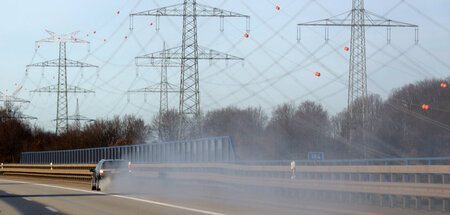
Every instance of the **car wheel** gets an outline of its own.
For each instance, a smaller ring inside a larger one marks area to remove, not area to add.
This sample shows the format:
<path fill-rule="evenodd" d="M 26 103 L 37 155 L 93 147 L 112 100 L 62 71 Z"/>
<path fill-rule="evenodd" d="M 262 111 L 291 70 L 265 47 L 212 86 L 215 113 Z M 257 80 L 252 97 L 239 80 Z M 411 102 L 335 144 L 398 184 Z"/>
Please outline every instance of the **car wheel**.
<path fill-rule="evenodd" d="M 96 190 L 99 191 L 101 190 L 99 184 L 100 184 L 100 180 L 97 179 L 96 182 L 95 187 L 96 185 Z"/>
<path fill-rule="evenodd" d="M 96 178 L 92 177 L 91 182 L 91 188 L 92 190 L 96 190 L 96 186 L 95 179 Z"/>

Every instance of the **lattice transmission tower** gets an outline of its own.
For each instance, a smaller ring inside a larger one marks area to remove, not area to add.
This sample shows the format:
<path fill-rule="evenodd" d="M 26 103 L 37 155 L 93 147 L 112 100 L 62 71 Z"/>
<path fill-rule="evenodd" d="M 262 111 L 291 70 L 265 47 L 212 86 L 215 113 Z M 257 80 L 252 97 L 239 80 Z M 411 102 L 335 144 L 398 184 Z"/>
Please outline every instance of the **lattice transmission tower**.
<path fill-rule="evenodd" d="M 368 95 L 367 90 L 366 54 L 366 48 L 365 31 L 366 27 L 386 27 L 387 31 L 387 41 L 390 42 L 391 38 L 391 28 L 396 27 L 410 27 L 415 28 L 415 42 L 418 43 L 418 26 L 413 24 L 391 20 L 371 12 L 364 9 L 364 0 L 352 0 L 352 10 L 326 19 L 297 24 L 298 28 L 297 33 L 297 40 L 300 41 L 301 37 L 301 26 L 325 26 L 325 39 L 327 42 L 329 35 L 328 27 L 333 26 L 338 26 L 351 27 L 351 39 L 350 50 L 349 71 L 348 94 L 348 104 L 347 108 L 348 112 L 348 127 L 347 142 L 351 151 L 353 146 L 353 134 L 358 128 L 357 120 L 361 120 L 362 124 L 361 133 L 362 131 L 362 139 L 361 143 L 363 148 L 364 157 L 367 157 L 366 140 L 367 118 L 367 113 L 366 100 Z"/>
<path fill-rule="evenodd" d="M 18 119 L 30 119 L 35 120 L 38 118 L 31 116 L 29 116 L 24 114 L 19 111 L 13 110 L 13 103 L 30 103 L 30 101 L 23 99 L 17 97 L 17 95 L 23 87 L 21 86 L 15 90 L 11 95 L 6 95 L 1 92 L 0 93 L 0 101 L 4 101 L 4 108 L 6 112 L 5 115 L 0 115 L 0 119 L 9 119 L 13 118 Z"/>
<path fill-rule="evenodd" d="M 76 104 L 76 109 L 74 115 L 68 117 L 68 121 L 69 120 L 75 121 L 75 128 L 78 130 L 82 129 L 81 128 L 81 121 L 92 122 L 96 120 L 94 120 L 89 118 L 81 115 L 79 110 L 79 106 L 78 99 L 77 97 Z"/>
<path fill-rule="evenodd" d="M 178 138 L 181 139 L 188 136 L 187 132 L 194 134 L 198 133 L 200 112 L 199 82 L 198 63 L 198 59 L 203 59 L 218 60 L 222 59 L 231 60 L 243 60 L 243 59 L 207 48 L 198 46 L 197 35 L 197 17 L 220 17 L 220 30 L 224 31 L 224 17 L 244 17 L 247 21 L 247 32 L 249 32 L 249 16 L 233 12 L 196 3 L 196 0 L 184 0 L 183 3 L 151 10 L 130 14 L 130 25 L 132 30 L 134 16 L 152 16 L 156 17 L 156 30 L 159 30 L 159 18 L 162 16 L 178 16 L 183 18 L 182 46 L 174 48 L 168 49 L 166 58 L 170 59 L 169 64 L 173 61 L 179 61 L 175 63 L 180 65 L 181 69 L 180 86 L 179 125 L 179 133 Z M 163 59 L 159 53 L 155 53 L 147 58 L 158 61 Z"/>
<path fill-rule="evenodd" d="M 94 93 L 94 91 L 85 89 L 75 86 L 71 86 L 67 84 L 67 67 L 77 67 L 81 68 L 88 67 L 93 67 L 97 68 L 97 66 L 73 60 L 67 59 L 66 54 L 66 43 L 83 43 L 87 44 L 90 42 L 76 38 L 75 35 L 80 31 L 77 31 L 67 34 L 58 35 L 53 32 L 46 30 L 51 36 L 51 37 L 42 40 L 36 41 L 36 44 L 43 43 L 59 43 L 59 59 L 52 60 L 31 64 L 26 67 L 54 67 L 58 68 L 58 84 L 45 87 L 30 91 L 33 92 L 38 92 L 57 93 L 57 102 L 56 125 L 56 134 L 60 134 L 62 132 L 66 132 L 68 128 L 68 101 L 67 97 L 68 93 Z"/>
<path fill-rule="evenodd" d="M 163 49 L 161 52 L 149 54 L 150 55 L 159 55 L 160 60 L 156 62 L 153 58 L 147 58 L 146 55 L 137 57 L 135 59 L 135 63 L 137 67 L 161 67 L 160 78 L 160 83 L 154 86 L 149 86 L 144 88 L 126 91 L 129 93 L 159 93 L 160 95 L 159 111 L 158 128 L 159 132 L 158 136 L 161 141 L 163 137 L 162 126 L 161 127 L 163 115 L 169 110 L 169 104 L 168 106 L 169 101 L 168 96 L 169 98 L 169 93 L 179 93 L 180 91 L 172 84 L 168 83 L 167 71 L 167 67 L 171 67 L 180 66 L 180 63 L 176 64 L 170 64 L 166 48 L 165 43 L 163 43 Z"/>

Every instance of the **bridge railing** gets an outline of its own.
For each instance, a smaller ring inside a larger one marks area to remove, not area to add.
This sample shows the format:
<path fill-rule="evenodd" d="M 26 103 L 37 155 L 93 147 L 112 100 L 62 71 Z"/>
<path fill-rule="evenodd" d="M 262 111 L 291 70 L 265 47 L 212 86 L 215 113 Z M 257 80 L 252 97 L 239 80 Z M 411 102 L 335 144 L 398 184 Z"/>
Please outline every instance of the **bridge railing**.
<path fill-rule="evenodd" d="M 31 152 L 21 152 L 20 163 L 25 164 L 93 164 L 102 159 L 122 159 L 129 160 L 134 163 L 157 163 L 180 162 L 185 162 L 189 163 L 196 162 L 230 162 L 236 160 L 236 155 L 234 149 L 234 145 L 231 137 L 225 136 L 217 137 L 157 143 L 121 146 L 66 150 Z"/>

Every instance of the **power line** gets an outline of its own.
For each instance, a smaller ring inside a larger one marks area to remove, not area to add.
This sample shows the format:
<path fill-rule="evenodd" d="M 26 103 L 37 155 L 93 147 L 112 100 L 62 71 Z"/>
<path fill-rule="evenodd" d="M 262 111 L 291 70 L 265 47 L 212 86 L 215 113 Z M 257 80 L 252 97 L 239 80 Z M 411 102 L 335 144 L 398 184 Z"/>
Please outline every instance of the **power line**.
<path fill-rule="evenodd" d="M 301 32 L 300 30 L 302 26 L 325 26 L 325 41 L 329 40 L 329 32 L 328 27 L 332 26 L 351 27 L 350 59 L 349 68 L 348 99 L 347 109 L 348 113 L 349 133 L 347 137 L 349 145 L 351 146 L 353 141 L 353 134 L 357 129 L 355 120 L 359 118 L 362 122 L 362 144 L 366 144 L 365 141 L 367 106 L 366 108 L 367 88 L 366 55 L 366 48 L 365 29 L 368 27 L 387 27 L 387 41 L 390 42 L 391 28 L 396 27 L 411 27 L 415 28 L 415 40 L 417 45 L 418 39 L 418 26 L 413 24 L 397 21 L 385 18 L 369 11 L 365 10 L 364 5 L 364 0 L 352 0 L 352 10 L 326 19 L 302 23 L 298 24 L 297 40 L 301 41 Z M 355 103 L 358 98 L 361 102 Z M 354 111 L 359 111 L 358 113 L 354 113 Z M 366 153 L 363 154 L 366 158 Z"/>
<path fill-rule="evenodd" d="M 182 46 L 170 49 L 168 49 L 168 56 L 170 59 L 181 60 L 180 96 L 179 115 L 179 131 L 178 138 L 181 139 L 191 135 L 187 134 L 192 132 L 193 136 L 198 135 L 200 112 L 199 80 L 198 65 L 198 60 L 201 59 L 202 53 L 209 55 L 206 59 L 214 60 L 218 59 L 243 60 L 243 59 L 223 53 L 204 47 L 199 47 L 197 39 L 197 17 L 220 17 L 220 30 L 224 31 L 224 17 L 242 17 L 247 19 L 247 32 L 249 32 L 249 16 L 234 12 L 208 6 L 208 5 L 197 4 L 195 0 L 185 0 L 182 4 L 173 5 L 131 14 L 130 27 L 132 29 L 134 16 L 152 16 L 156 17 L 156 30 L 159 31 L 159 20 L 161 16 L 170 16 L 183 17 L 183 23 Z M 156 56 L 154 59 L 158 59 Z"/>
<path fill-rule="evenodd" d="M 57 102 L 56 125 L 56 134 L 59 134 L 68 130 L 68 104 L 67 93 L 94 93 L 94 91 L 83 89 L 79 87 L 75 86 L 68 86 L 67 81 L 67 67 L 98 67 L 93 65 L 73 60 L 67 59 L 66 54 L 66 43 L 82 43 L 87 44 L 90 42 L 74 37 L 80 31 L 77 31 L 67 34 L 58 35 L 53 32 L 46 30 L 51 36 L 48 38 L 42 40 L 36 41 L 36 44 L 43 43 L 59 43 L 59 57 L 58 59 L 41 62 L 28 65 L 27 67 L 58 67 L 58 84 L 45 87 L 30 91 L 33 92 L 38 92 L 57 93 Z"/>

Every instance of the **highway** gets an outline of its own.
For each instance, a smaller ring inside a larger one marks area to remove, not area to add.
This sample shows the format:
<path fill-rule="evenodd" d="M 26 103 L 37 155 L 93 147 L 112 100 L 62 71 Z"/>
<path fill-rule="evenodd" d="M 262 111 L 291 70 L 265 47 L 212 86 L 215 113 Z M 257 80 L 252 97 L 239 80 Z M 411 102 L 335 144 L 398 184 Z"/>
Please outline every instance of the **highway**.
<path fill-rule="evenodd" d="M 0 176 L 0 214 L 125 214 L 129 215 L 134 214 L 208 214 L 212 215 L 229 214 L 297 214 L 313 215 L 330 214 L 336 215 L 341 214 L 369 215 L 374 214 L 434 214 L 435 212 L 416 211 L 409 209 L 394 209 L 388 208 L 344 206 L 329 203 L 309 201 L 299 201 L 293 198 L 279 198 L 274 195 L 254 195 L 246 190 L 226 186 L 209 186 L 203 183 L 199 184 L 192 184 L 169 183 L 165 181 L 134 181 L 130 184 L 123 186 L 105 189 L 101 191 L 91 191 L 88 183 L 78 183 L 61 180 L 54 180 L 39 178 L 31 178 L 11 176 Z"/>

